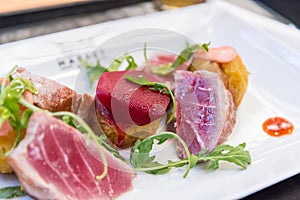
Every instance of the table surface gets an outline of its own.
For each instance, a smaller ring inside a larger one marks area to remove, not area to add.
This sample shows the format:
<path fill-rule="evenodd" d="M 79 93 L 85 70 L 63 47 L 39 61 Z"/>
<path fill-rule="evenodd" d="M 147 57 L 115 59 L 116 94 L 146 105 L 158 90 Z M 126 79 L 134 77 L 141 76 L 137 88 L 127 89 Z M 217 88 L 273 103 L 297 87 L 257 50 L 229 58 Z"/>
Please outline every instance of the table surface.
<path fill-rule="evenodd" d="M 117 8 L 107 10 L 103 12 L 84 14 L 80 14 L 53 19 L 49 19 L 45 21 L 26 24 L 24 25 L 19 25 L 0 29 L 0 44 L 2 44 L 10 42 L 33 37 L 52 33 L 86 26 L 99 23 L 123 18 L 142 15 L 149 13 L 158 12 L 153 3 L 154 2 L 146 2 L 142 3 L 138 3 L 133 5 Z M 260 199 L 276 199 L 280 200 L 289 199 L 287 200 L 296 199 L 300 199 L 300 174 L 290 178 L 249 196 L 245 198 L 245 200 Z M 225 0 L 227 1 L 255 12 L 265 16 L 279 21 L 286 24 L 292 24 L 289 20 L 278 14 L 257 1 L 247 0 Z"/>

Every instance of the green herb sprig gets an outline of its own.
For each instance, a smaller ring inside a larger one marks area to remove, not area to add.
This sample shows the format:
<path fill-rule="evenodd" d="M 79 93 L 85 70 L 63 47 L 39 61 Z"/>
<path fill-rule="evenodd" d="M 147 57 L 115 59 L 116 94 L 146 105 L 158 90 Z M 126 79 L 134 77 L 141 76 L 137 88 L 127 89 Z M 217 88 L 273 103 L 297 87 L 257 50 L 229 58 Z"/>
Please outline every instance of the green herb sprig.
<path fill-rule="evenodd" d="M 98 80 L 101 75 L 105 72 L 108 72 L 108 69 L 101 65 L 99 61 L 94 65 L 90 64 L 86 61 L 82 59 L 80 61 L 82 66 L 85 68 L 87 76 L 89 80 L 90 85 L 91 85 L 96 81 Z"/>
<path fill-rule="evenodd" d="M 204 43 L 201 45 L 203 49 L 207 52 L 208 52 L 210 44 L 212 43 L 210 42 L 206 43 Z"/>
<path fill-rule="evenodd" d="M 90 64 L 86 61 L 82 59 L 80 61 L 82 66 L 86 69 L 86 73 L 88 77 L 90 85 L 93 85 L 94 82 L 97 81 L 104 72 L 110 72 L 117 71 L 119 70 L 122 63 L 123 63 L 125 59 L 127 63 L 127 68 L 126 66 L 125 70 L 133 70 L 137 68 L 138 67 L 134 59 L 131 55 L 125 55 L 115 59 L 114 60 L 107 68 L 101 65 L 99 61 L 94 65 Z"/>
<path fill-rule="evenodd" d="M 24 111 L 22 117 L 19 105 L 19 100 L 22 96 L 25 91 L 29 91 L 34 94 L 37 94 L 37 91 L 33 85 L 31 81 L 23 78 L 18 78 L 12 79 L 11 74 L 17 67 L 16 65 L 4 79 L 1 85 L 0 102 L 0 127 L 7 120 L 8 120 L 13 129 L 18 133 L 14 141 L 13 145 L 11 149 L 14 149 L 19 143 L 21 139 L 21 131 L 28 126 L 27 125 L 30 116 L 32 112 L 28 110 Z M 6 150 L 4 155 L 7 155 L 11 152 Z M 9 85 L 6 84 L 8 80 L 10 80 Z"/>
<path fill-rule="evenodd" d="M 107 69 L 107 70 L 111 72 L 112 71 L 117 71 L 121 68 L 120 67 L 124 60 L 126 60 L 128 65 L 127 66 L 125 69 L 126 70 L 133 70 L 137 68 L 137 64 L 135 62 L 134 58 L 130 55 L 125 55 L 115 59 L 114 60 Z"/>
<path fill-rule="evenodd" d="M 200 45 L 199 44 L 191 45 L 188 44 L 187 46 L 180 54 L 176 59 L 171 66 L 172 69 L 174 69 L 186 62 L 191 58 L 193 54 L 201 49 L 203 49 L 204 48 Z"/>
<path fill-rule="evenodd" d="M 0 188 L 0 199 L 11 199 L 13 198 L 25 196 L 26 194 L 21 188 L 20 186 L 14 186 L 10 187 Z"/>
<path fill-rule="evenodd" d="M 243 143 L 235 147 L 226 144 L 217 146 L 210 154 L 207 150 L 203 150 L 197 155 L 191 154 L 188 149 L 187 145 L 185 143 L 179 136 L 174 133 L 170 132 L 164 132 L 157 135 L 151 136 L 142 141 L 138 140 L 135 144 L 131 151 L 130 161 L 136 171 L 140 171 L 156 175 L 160 174 L 164 174 L 168 172 L 173 168 L 178 168 L 183 166 L 188 165 L 188 166 L 184 175 L 184 178 L 186 178 L 192 168 L 196 166 L 197 163 L 201 161 L 205 162 L 209 161 L 210 163 L 208 169 L 215 170 L 219 168 L 219 161 L 226 161 L 237 165 L 245 169 L 247 168 L 247 165 L 251 163 L 251 158 L 249 152 L 244 149 L 247 144 Z M 170 139 L 177 139 L 182 145 L 186 154 L 186 158 L 176 161 L 170 161 L 169 159 L 167 164 L 162 164 L 155 161 L 155 156 L 150 156 L 150 153 L 153 147 L 154 141 L 159 142 L 156 144 L 160 145 Z"/>
<path fill-rule="evenodd" d="M 199 44 L 191 45 L 187 44 L 187 46 L 179 55 L 173 63 L 167 63 L 160 65 L 156 66 L 156 65 L 153 66 L 149 64 L 146 53 L 146 47 L 144 47 L 144 55 L 146 62 L 146 66 L 150 69 L 152 73 L 160 75 L 166 75 L 170 73 L 176 69 L 178 67 L 188 61 L 189 61 L 193 54 L 202 49 L 203 50 L 208 51 L 208 48 L 210 44 L 210 41 L 209 43 L 205 43 L 201 45 Z"/>
<path fill-rule="evenodd" d="M 166 84 L 157 82 L 152 82 L 147 79 L 142 75 L 138 76 L 138 78 L 129 75 L 125 75 L 125 79 L 126 79 L 132 82 L 142 86 L 150 86 L 149 89 L 151 90 L 155 90 L 160 92 L 166 94 L 170 95 L 173 105 L 173 110 L 167 122 L 168 123 L 170 123 L 172 120 L 174 118 L 177 106 L 174 95 L 173 94 L 171 90 Z"/>

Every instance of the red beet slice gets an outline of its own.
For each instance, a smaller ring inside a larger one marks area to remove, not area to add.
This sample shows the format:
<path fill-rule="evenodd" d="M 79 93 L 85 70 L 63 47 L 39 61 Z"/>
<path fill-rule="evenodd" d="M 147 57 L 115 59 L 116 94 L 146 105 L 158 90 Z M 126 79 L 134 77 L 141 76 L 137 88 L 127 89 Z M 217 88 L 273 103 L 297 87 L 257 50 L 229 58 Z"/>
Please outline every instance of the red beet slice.
<path fill-rule="evenodd" d="M 103 73 L 98 83 L 96 93 L 96 102 L 98 101 L 105 107 L 112 117 L 111 121 L 112 120 L 118 123 L 126 124 L 131 125 L 133 124 L 141 126 L 152 122 L 162 117 L 166 111 L 167 108 L 170 101 L 170 97 L 166 94 L 162 94 L 157 91 L 150 90 L 148 86 L 141 86 L 132 82 L 124 78 L 125 74 L 139 78 L 137 76 L 142 75 L 149 80 L 155 82 L 159 81 L 149 73 L 142 71 L 119 71 L 115 72 L 107 72 Z"/>

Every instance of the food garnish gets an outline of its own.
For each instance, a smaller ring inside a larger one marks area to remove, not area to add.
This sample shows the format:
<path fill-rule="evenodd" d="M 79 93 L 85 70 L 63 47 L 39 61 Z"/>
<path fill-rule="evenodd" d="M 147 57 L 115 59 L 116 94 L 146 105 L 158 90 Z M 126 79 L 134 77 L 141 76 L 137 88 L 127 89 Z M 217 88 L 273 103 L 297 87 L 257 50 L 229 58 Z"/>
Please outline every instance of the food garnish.
<path fill-rule="evenodd" d="M 134 166 L 136 171 L 141 171 L 156 175 L 160 174 L 164 174 L 168 172 L 173 168 L 183 167 L 184 165 L 188 165 L 188 166 L 184 175 L 184 178 L 186 178 L 191 168 L 195 167 L 198 162 L 205 162 L 209 161 L 210 163 L 208 168 L 211 170 L 215 170 L 219 168 L 219 161 L 226 161 L 237 165 L 245 169 L 251 163 L 251 159 L 250 155 L 248 151 L 244 149 L 247 144 L 243 143 L 235 147 L 225 144 L 217 146 L 211 153 L 206 149 L 203 150 L 196 155 L 190 153 L 186 144 L 179 136 L 174 133 L 170 132 L 164 132 L 157 135 L 151 136 L 142 141 L 138 140 L 131 150 L 130 162 Z M 184 148 L 187 157 L 183 159 L 176 161 L 170 161 L 169 159 L 167 164 L 162 164 L 154 160 L 156 155 L 150 156 L 150 151 L 152 150 L 154 142 L 157 141 L 157 144 L 160 145 L 170 139 L 177 139 L 181 143 Z"/>
<path fill-rule="evenodd" d="M 101 65 L 99 61 L 94 65 L 93 65 L 89 63 L 85 60 L 81 59 L 81 65 L 86 69 L 86 73 L 89 80 L 90 85 L 91 85 L 96 81 L 98 80 L 102 73 L 107 72 L 108 70 L 108 69 Z"/>
<path fill-rule="evenodd" d="M 271 117 L 264 121 L 262 127 L 264 131 L 265 132 L 271 136 L 279 137 L 284 135 L 288 135 L 292 133 L 294 129 L 294 127 L 292 123 L 286 119 L 285 119 L 281 117 Z"/>
<path fill-rule="evenodd" d="M 139 76 L 139 78 L 135 78 L 135 77 L 129 75 L 125 75 L 125 78 L 130 81 L 137 84 L 144 86 L 150 86 L 149 89 L 152 90 L 156 90 L 162 93 L 170 95 L 170 96 L 172 100 L 173 106 L 173 110 L 167 122 L 168 123 L 170 123 L 174 117 L 175 116 L 176 108 L 176 103 L 175 98 L 171 90 L 166 84 L 158 82 L 152 82 L 147 79 L 142 75 Z"/>
<path fill-rule="evenodd" d="M 121 68 L 120 67 L 124 60 L 126 60 L 128 65 L 127 66 L 125 69 L 126 70 L 133 70 L 137 68 L 138 67 L 136 63 L 135 62 L 134 58 L 130 55 L 125 55 L 115 59 L 114 60 L 109 66 L 107 69 L 109 72 L 113 71 L 117 71 Z"/>
<path fill-rule="evenodd" d="M 3 199 L 9 199 L 19 197 L 25 196 L 26 194 L 21 188 L 20 186 L 12 186 L 10 187 L 0 188 L 0 198 Z"/>
<path fill-rule="evenodd" d="M 21 139 L 21 134 L 22 130 L 26 128 L 29 119 L 32 111 L 26 110 L 21 114 L 20 109 L 19 100 L 23 98 L 23 94 L 25 91 L 29 91 L 34 94 L 38 93 L 37 92 L 32 83 L 28 80 L 21 78 L 12 79 L 11 74 L 17 67 L 16 65 L 10 72 L 8 76 L 4 78 L 2 85 L 1 83 L 0 104 L 0 128 L 4 122 L 8 120 L 11 126 L 17 133 L 15 140 L 12 147 L 9 151 L 2 150 L 6 152 L 1 152 L 5 155 L 8 155 L 13 149 L 17 146 Z M 9 79 L 11 81 L 7 84 L 3 84 L 8 82 Z"/>
<path fill-rule="evenodd" d="M 208 54 L 211 60 L 215 61 L 219 63 L 226 63 L 231 61 L 234 60 L 237 55 L 235 48 L 228 46 L 221 46 L 223 47 L 214 48 L 210 48 L 209 47 Z"/>
<path fill-rule="evenodd" d="M 32 112 L 39 111 L 44 111 L 53 116 L 57 117 L 61 117 L 70 124 L 77 128 L 82 132 L 88 135 L 87 139 L 92 139 L 97 145 L 103 160 L 105 168 L 102 174 L 97 176 L 97 179 L 101 179 L 106 176 L 107 170 L 107 165 L 106 158 L 100 146 L 109 147 L 107 150 L 111 152 L 119 158 L 121 157 L 118 151 L 117 151 L 112 148 L 104 141 L 94 133 L 91 129 L 81 118 L 74 114 L 70 112 L 51 112 L 43 110 L 27 102 L 22 96 L 25 91 L 28 90 L 36 95 L 36 90 L 33 85 L 31 81 L 23 78 L 12 78 L 11 74 L 16 68 L 15 66 L 10 72 L 8 76 L 4 80 L 5 83 L 8 78 L 10 78 L 10 82 L 7 86 L 4 84 L 1 85 L 0 106 L 1 112 L 6 114 L 0 116 L 0 123 L 8 119 L 11 125 L 18 133 L 13 146 L 10 151 L 5 152 L 5 155 L 8 155 L 18 144 L 20 142 L 21 130 L 27 127 L 28 122 Z M 23 105 L 25 107 L 29 109 L 25 111 L 20 116 L 19 104 Z"/>
<path fill-rule="evenodd" d="M 137 65 L 134 59 L 131 55 L 125 55 L 118 58 L 114 59 L 114 61 L 107 67 L 102 66 L 98 60 L 95 65 L 93 65 L 89 63 L 85 60 L 81 59 L 81 65 L 86 69 L 86 73 L 88 77 L 91 86 L 95 81 L 98 81 L 99 77 L 105 72 L 111 72 L 120 70 L 121 65 L 124 61 L 125 59 L 127 62 L 127 68 L 126 66 L 125 70 L 133 70 L 137 68 Z"/>
<path fill-rule="evenodd" d="M 146 61 L 146 66 L 150 69 L 152 73 L 159 75 L 166 75 L 170 73 L 183 64 L 189 61 L 193 54 L 199 51 L 200 50 L 208 51 L 208 46 L 210 45 L 210 41 L 209 43 L 205 43 L 201 45 L 197 44 L 193 45 L 187 44 L 187 46 L 177 57 L 174 62 L 171 62 L 159 65 L 150 65 L 146 54 L 146 47 L 144 47 L 144 57 Z"/>

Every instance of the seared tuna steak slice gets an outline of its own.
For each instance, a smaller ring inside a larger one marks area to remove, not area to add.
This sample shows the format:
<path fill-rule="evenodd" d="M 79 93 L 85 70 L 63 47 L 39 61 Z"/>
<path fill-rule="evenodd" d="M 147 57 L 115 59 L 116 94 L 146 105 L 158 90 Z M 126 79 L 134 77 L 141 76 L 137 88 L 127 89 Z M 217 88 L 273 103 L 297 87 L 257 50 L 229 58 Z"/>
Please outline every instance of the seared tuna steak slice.
<path fill-rule="evenodd" d="M 55 81 L 29 72 L 24 68 L 19 67 L 14 73 L 13 76 L 14 78 L 19 77 L 21 77 L 29 80 L 33 82 L 34 85 L 38 92 L 38 95 L 34 95 L 33 100 L 34 104 L 39 107 L 43 109 L 48 110 L 52 112 L 61 111 L 72 111 L 72 100 L 74 95 L 74 91 L 66 86 L 62 85 Z"/>
<path fill-rule="evenodd" d="M 87 143 L 87 137 L 72 127 L 44 112 L 36 112 L 31 116 L 25 137 L 14 151 L 9 155 L 8 160 L 18 177 L 22 188 L 31 196 L 38 199 L 55 199 L 59 200 L 68 199 L 114 199 L 124 193 L 132 189 L 132 180 L 136 175 L 129 166 L 109 153 L 106 149 L 102 148 L 106 157 L 108 165 L 108 171 L 106 176 L 102 180 L 97 180 L 96 176 L 101 174 L 104 168 L 104 164 L 98 148 L 92 139 Z"/>
<path fill-rule="evenodd" d="M 191 153 L 194 154 L 198 154 L 203 148 L 211 151 L 219 144 L 224 142 L 232 131 L 236 120 L 236 110 L 231 93 L 226 89 L 219 75 L 215 73 L 204 70 L 200 70 L 193 73 L 186 71 L 175 71 L 175 83 L 176 87 L 175 92 L 175 97 L 177 104 L 176 119 L 177 133 L 187 144 Z M 178 154 L 181 158 L 186 156 L 180 144 L 178 147 Z"/>
<path fill-rule="evenodd" d="M 95 113 L 94 98 L 86 94 L 78 94 L 73 90 L 55 81 L 29 72 L 24 68 L 19 67 L 14 73 L 12 77 L 20 77 L 25 78 L 33 82 L 34 85 L 38 91 L 38 94 L 33 96 L 33 104 L 41 108 L 52 112 L 63 111 L 67 111 L 72 112 L 76 114 L 84 120 L 93 130 L 97 135 L 101 135 L 102 132 Z"/>

